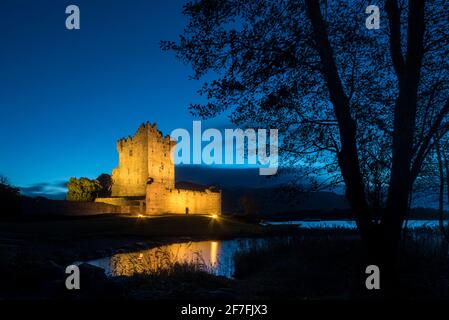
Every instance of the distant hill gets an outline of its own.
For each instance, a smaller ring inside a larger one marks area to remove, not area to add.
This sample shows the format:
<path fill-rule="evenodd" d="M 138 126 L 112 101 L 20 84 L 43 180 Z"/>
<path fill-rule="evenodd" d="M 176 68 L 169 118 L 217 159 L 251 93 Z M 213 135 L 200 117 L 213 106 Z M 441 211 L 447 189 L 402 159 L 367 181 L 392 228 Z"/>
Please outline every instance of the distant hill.
<path fill-rule="evenodd" d="M 223 200 L 223 212 L 227 214 L 236 213 L 244 213 L 244 203 L 249 201 L 252 205 L 253 209 L 253 213 L 264 215 L 281 214 L 289 214 L 307 211 L 313 212 L 320 211 L 348 210 L 349 206 L 344 196 L 329 192 L 319 192 L 303 193 L 297 194 L 294 198 L 287 196 L 279 189 L 275 187 L 269 188 L 241 188 L 235 187 L 233 188 L 222 188 Z"/>
<path fill-rule="evenodd" d="M 215 185 L 223 187 L 263 188 L 288 182 L 292 179 L 292 174 L 277 174 L 273 176 L 263 176 L 259 175 L 259 169 L 255 168 L 220 168 L 195 165 L 181 165 L 175 167 L 175 173 L 176 181 L 186 181 L 197 184 L 206 185 Z"/>
<path fill-rule="evenodd" d="M 279 190 L 279 186 L 292 180 L 293 178 L 293 173 L 283 173 L 268 177 L 259 175 L 259 170 L 255 168 L 212 168 L 204 166 L 193 166 L 177 166 L 175 175 L 177 181 L 176 186 L 183 188 L 204 189 L 204 186 L 213 185 L 222 190 L 223 196 L 223 212 L 227 214 L 240 213 L 244 212 L 242 202 L 250 202 L 256 211 L 260 214 L 277 214 L 296 213 L 302 211 L 320 211 L 347 210 L 349 206 L 344 196 L 331 192 L 298 193 L 294 198 L 288 197 Z"/>

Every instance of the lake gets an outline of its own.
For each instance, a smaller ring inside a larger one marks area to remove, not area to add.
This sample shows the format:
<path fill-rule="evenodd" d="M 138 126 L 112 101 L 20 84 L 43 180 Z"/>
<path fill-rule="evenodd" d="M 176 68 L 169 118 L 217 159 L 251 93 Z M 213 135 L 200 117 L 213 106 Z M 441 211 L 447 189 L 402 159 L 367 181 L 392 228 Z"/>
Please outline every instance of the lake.
<path fill-rule="evenodd" d="M 175 243 L 161 246 L 154 248 L 125 253 L 119 253 L 109 257 L 87 261 L 86 262 L 90 264 L 104 269 L 108 276 L 127 276 L 139 273 L 150 273 L 165 268 L 169 268 L 176 263 L 193 263 L 199 266 L 203 270 L 213 274 L 228 277 L 232 277 L 234 273 L 234 262 L 233 257 L 236 252 L 255 249 L 263 245 L 269 241 L 273 241 L 273 238 L 247 238 L 243 239 L 238 239 L 214 241 L 199 241 Z M 298 226 L 304 228 L 316 229 L 335 228 L 345 228 L 354 229 L 356 226 L 354 221 L 329 221 L 285 221 L 281 222 L 265 221 L 261 224 L 270 225 L 289 224 Z M 409 220 L 408 227 L 412 229 L 420 227 L 438 228 L 438 220 Z M 427 241 L 430 243 L 436 243 L 442 241 L 439 236 L 437 239 L 433 233 Z M 283 238 L 284 242 L 288 238 Z"/>

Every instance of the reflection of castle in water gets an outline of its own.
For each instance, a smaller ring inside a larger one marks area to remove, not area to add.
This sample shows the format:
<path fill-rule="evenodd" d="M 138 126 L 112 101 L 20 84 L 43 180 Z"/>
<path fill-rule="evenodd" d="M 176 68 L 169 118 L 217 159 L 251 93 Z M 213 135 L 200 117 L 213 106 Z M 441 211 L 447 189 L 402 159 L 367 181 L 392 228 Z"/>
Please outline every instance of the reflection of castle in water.
<path fill-rule="evenodd" d="M 179 243 L 163 246 L 156 248 L 130 253 L 115 254 L 109 261 L 109 269 L 111 274 L 115 276 L 125 276 L 137 273 L 150 273 L 169 268 L 176 264 L 193 264 L 203 270 L 211 272 L 214 272 L 217 267 L 220 248 L 220 243 L 216 241 L 200 241 L 202 242 Z"/>
<path fill-rule="evenodd" d="M 137 273 L 151 273 L 162 269 L 171 267 L 176 263 L 187 263 L 194 264 L 201 270 L 221 276 L 232 277 L 234 272 L 234 256 L 236 252 L 253 250 L 266 243 L 267 239 L 263 238 L 257 238 L 253 239 L 237 239 L 217 241 L 205 241 L 178 243 L 165 245 L 155 248 L 128 253 L 121 253 L 108 257 L 86 262 L 88 263 L 103 268 L 109 276 L 125 276 Z"/>

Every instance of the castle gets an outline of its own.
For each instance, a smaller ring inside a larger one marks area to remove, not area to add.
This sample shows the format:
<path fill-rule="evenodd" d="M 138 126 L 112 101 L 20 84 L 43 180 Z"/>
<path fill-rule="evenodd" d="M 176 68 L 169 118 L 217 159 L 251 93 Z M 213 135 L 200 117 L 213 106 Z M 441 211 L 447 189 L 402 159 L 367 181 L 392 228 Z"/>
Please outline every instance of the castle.
<path fill-rule="evenodd" d="M 147 123 L 141 125 L 133 137 L 124 138 L 117 141 L 117 149 L 119 156 L 119 163 L 112 173 L 112 179 L 111 198 L 97 198 L 95 202 L 101 202 L 123 207 L 122 211 L 132 213 L 136 212 L 147 215 L 164 214 L 204 214 L 217 215 L 221 214 L 221 192 L 210 188 L 205 188 L 198 190 L 175 188 L 175 170 L 171 155 L 171 150 L 177 144 L 168 135 L 164 137 L 155 124 Z"/>

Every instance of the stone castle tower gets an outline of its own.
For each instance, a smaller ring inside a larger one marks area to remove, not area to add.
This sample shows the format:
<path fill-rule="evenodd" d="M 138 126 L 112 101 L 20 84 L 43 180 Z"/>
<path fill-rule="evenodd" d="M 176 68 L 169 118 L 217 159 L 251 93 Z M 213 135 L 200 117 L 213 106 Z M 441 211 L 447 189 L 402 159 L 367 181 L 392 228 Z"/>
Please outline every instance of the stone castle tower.
<path fill-rule="evenodd" d="M 112 187 L 112 197 L 146 197 L 146 186 L 149 179 L 153 179 L 153 182 L 162 184 L 168 187 L 174 188 L 175 179 L 174 176 L 174 165 L 170 156 L 170 152 L 175 143 L 168 135 L 164 137 L 155 124 L 146 123 L 141 125 L 133 137 L 124 138 L 117 141 L 117 149 L 119 156 L 119 166 L 113 170 L 112 175 L 113 184 Z"/>
<path fill-rule="evenodd" d="M 210 188 L 202 188 L 193 190 L 176 188 L 175 183 L 175 170 L 171 155 L 172 148 L 177 144 L 169 136 L 165 136 L 153 125 L 147 122 L 140 126 L 134 136 L 118 140 L 116 145 L 119 156 L 119 163 L 112 173 L 112 193 L 110 198 L 97 198 L 95 202 L 103 202 L 122 207 L 124 213 L 138 212 L 142 214 L 221 214 L 221 192 Z"/>

